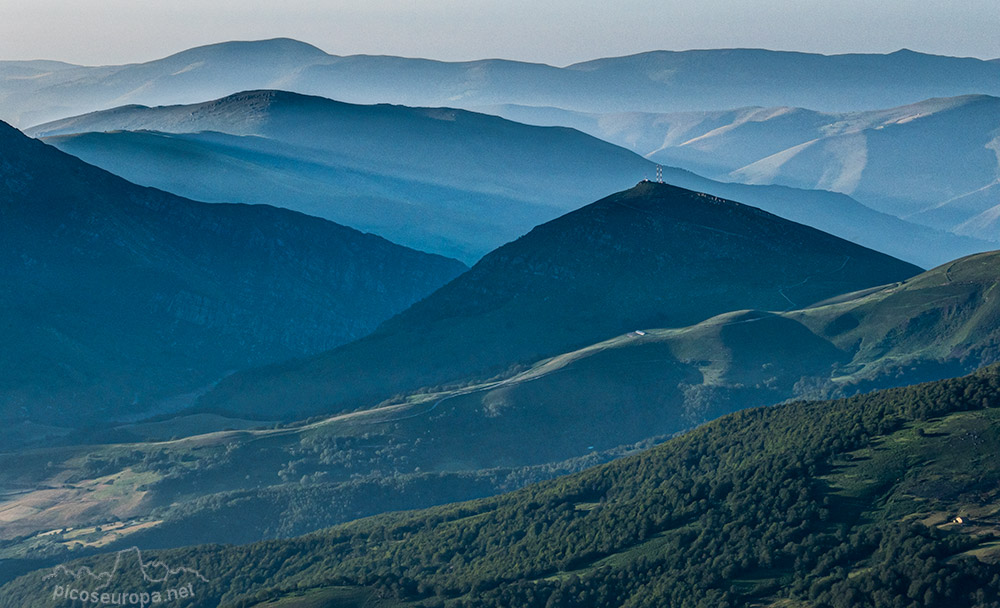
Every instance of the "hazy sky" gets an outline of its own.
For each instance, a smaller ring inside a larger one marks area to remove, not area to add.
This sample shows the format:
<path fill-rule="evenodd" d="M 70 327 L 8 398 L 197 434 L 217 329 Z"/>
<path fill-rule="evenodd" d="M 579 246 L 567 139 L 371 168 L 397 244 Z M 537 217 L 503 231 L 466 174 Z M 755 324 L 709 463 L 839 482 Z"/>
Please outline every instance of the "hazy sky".
<path fill-rule="evenodd" d="M 903 47 L 930 53 L 987 58 L 1000 58 L 1000 10 L 996 0 L 554 0 L 284 0 L 0 0 L 0 59 L 46 58 L 86 64 L 105 64 L 148 61 L 191 47 L 220 41 L 289 37 L 303 40 L 334 54 L 388 54 L 449 60 L 500 57 L 562 65 L 583 60 L 659 49 L 680 50 L 695 48 L 753 47 L 826 53 L 895 51 Z"/>

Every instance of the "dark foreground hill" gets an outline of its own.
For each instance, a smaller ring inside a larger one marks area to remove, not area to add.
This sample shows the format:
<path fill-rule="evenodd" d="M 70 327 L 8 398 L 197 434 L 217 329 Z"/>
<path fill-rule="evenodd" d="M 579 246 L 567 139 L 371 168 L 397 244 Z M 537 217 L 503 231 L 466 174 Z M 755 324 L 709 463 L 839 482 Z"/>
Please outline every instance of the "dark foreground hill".
<path fill-rule="evenodd" d="M 216 381 L 231 370 L 318 352 L 365 335 L 381 322 L 465 270 L 457 261 L 414 251 L 333 223 L 275 207 L 198 203 L 130 183 L 0 124 L 0 303 L 4 321 L 0 325 L 0 414 L 7 432 L 14 432 L 21 421 L 52 427 L 102 425 L 184 406 L 167 401 Z"/>
<path fill-rule="evenodd" d="M 115 590 L 156 590 L 191 584 L 193 606 L 311 606 L 323 602 L 354 607 L 376 599 L 398 606 L 509 607 L 797 606 L 802 608 L 925 606 L 1000 607 L 1000 569 L 997 550 L 1000 471 L 993 456 L 1000 445 L 1000 369 L 991 366 L 971 376 L 835 401 L 790 404 L 732 414 L 636 456 L 498 497 L 422 511 L 377 516 L 294 539 L 235 547 L 203 546 L 156 553 L 155 558 L 173 570 L 164 583 L 145 582 L 131 551 L 87 560 L 87 572 L 79 562 L 22 577 L 1 589 L 0 607 L 59 606 L 52 585 L 88 590 L 97 584 L 79 573 L 111 571 Z"/>
<path fill-rule="evenodd" d="M 387 398 L 423 387 L 471 380 L 509 372 L 511 366 L 530 363 L 642 327 L 683 327 L 720 313 L 738 309 L 789 310 L 842 293 L 902 280 L 919 272 L 916 267 L 811 228 L 790 222 L 755 208 L 662 184 L 645 182 L 538 227 L 525 236 L 489 254 L 469 272 L 385 324 L 365 339 L 308 360 L 232 376 L 200 401 L 203 408 L 249 416 L 281 414 L 290 418 L 371 406 Z"/>

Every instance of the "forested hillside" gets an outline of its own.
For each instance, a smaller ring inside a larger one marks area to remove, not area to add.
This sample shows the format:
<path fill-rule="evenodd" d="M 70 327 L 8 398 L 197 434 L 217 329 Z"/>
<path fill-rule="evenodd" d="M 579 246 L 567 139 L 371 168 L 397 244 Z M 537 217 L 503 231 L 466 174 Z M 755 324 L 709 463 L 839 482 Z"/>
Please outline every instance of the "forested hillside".
<path fill-rule="evenodd" d="M 288 541 L 273 541 L 238 547 L 206 546 L 162 552 L 156 558 L 201 571 L 193 606 L 255 606 L 268 599 L 287 597 L 282 606 L 306 606 L 300 594 L 337 593 L 355 587 L 356 597 L 394 598 L 406 605 L 467 607 L 724 606 L 882 607 L 911 606 L 1000 606 L 1000 553 L 997 546 L 1000 468 L 993 457 L 1000 445 L 1000 367 L 994 366 L 967 377 L 827 402 L 799 403 L 743 411 L 723 418 L 640 455 L 499 497 L 422 511 L 379 516 Z M 43 571 L 0 588 L 0 606 L 51 606 L 54 602 L 41 586 Z M 119 588 L 141 585 L 141 575 L 123 567 L 114 582 Z M 109 568 L 114 555 L 93 561 L 94 568 Z"/>

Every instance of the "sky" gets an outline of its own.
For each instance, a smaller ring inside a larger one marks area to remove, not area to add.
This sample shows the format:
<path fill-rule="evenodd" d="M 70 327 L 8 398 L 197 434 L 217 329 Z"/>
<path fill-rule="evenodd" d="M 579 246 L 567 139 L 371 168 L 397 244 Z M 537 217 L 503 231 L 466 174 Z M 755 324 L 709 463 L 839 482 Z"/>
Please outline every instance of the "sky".
<path fill-rule="evenodd" d="M 0 0 L 0 59 L 53 59 L 88 65 L 116 64 L 149 61 L 195 46 L 225 41 L 291 37 L 310 43 L 332 54 L 384 54 L 447 60 L 502 58 L 562 65 L 597 58 L 657 50 L 749 47 L 824 53 L 890 52 L 903 48 L 930 53 L 991 59 L 1000 57 L 1000 11 L 995 0 L 637 0 L 350 0 Z"/>

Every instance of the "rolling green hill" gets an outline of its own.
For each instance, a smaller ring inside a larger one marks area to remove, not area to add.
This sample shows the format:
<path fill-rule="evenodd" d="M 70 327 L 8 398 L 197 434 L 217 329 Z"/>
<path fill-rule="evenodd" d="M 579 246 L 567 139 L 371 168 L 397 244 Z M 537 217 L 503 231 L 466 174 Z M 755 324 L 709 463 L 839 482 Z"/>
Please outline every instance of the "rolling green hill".
<path fill-rule="evenodd" d="M 748 206 L 662 184 L 644 182 L 631 189 L 606 198 L 540 226 L 523 237 L 492 252 L 461 277 L 389 321 L 367 338 L 314 358 L 235 375 L 199 401 L 202 408 L 231 415 L 256 417 L 280 412 L 287 419 L 371 406 L 385 399 L 424 387 L 484 378 L 641 327 L 682 327 L 727 311 L 751 308 L 787 311 L 842 293 L 901 280 L 919 271 L 912 265 Z"/>
<path fill-rule="evenodd" d="M 923 380 L 921 373 L 938 378 L 967 372 L 976 367 L 996 361 L 1000 358 L 1000 284 L 1000 252 L 989 252 L 966 257 L 931 270 L 900 284 L 871 293 L 834 299 L 827 304 L 787 315 L 840 349 L 853 354 L 851 361 L 834 375 L 834 381 L 868 387 L 875 385 L 882 379 L 893 379 L 908 375 L 908 383 Z"/>
<path fill-rule="evenodd" d="M 1000 445 L 1000 369 L 992 366 L 970 376 L 828 402 L 802 402 L 735 413 L 636 456 L 494 498 L 419 511 L 374 517 L 294 539 L 233 547 L 203 546 L 156 553 L 157 561 L 198 571 L 200 579 L 180 570 L 163 585 L 190 583 L 196 591 L 192 606 L 308 605 L 309 598 L 369 594 L 418 606 L 537 607 L 769 606 L 834 607 L 948 606 L 993 607 L 1000 605 L 1000 493 L 1000 471 L 993 458 Z M 87 588 L 77 562 L 68 570 L 42 570 L 0 588 L 0 606 L 23 608 L 57 605 L 50 587 L 57 583 Z M 128 558 L 112 570 L 113 556 L 86 560 L 94 572 L 112 571 L 115 589 L 153 589 Z"/>
<path fill-rule="evenodd" d="M 801 310 L 779 313 L 744 311 L 726 313 L 689 327 L 677 329 L 644 329 L 546 360 L 501 385 L 455 398 L 448 406 L 456 411 L 495 411 L 498 416 L 528 417 L 533 412 L 545 412 L 546 418 L 569 406 L 575 412 L 618 411 L 600 430 L 570 434 L 582 443 L 608 447 L 604 439 L 626 443 L 640 439 L 643 430 L 657 434 L 670 433 L 738 409 L 794 398 L 835 396 L 961 375 L 1000 359 L 1000 251 L 962 258 L 897 284 L 836 298 Z M 579 419 L 581 427 L 601 419 L 601 415 Z M 555 431 L 547 426 L 540 433 Z"/>

